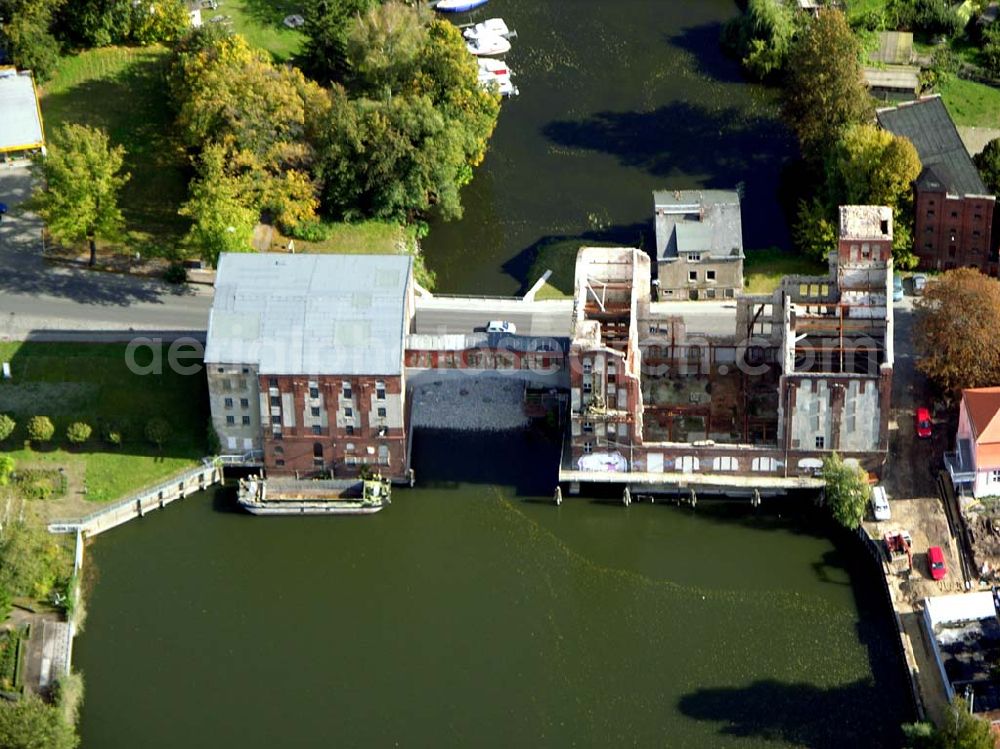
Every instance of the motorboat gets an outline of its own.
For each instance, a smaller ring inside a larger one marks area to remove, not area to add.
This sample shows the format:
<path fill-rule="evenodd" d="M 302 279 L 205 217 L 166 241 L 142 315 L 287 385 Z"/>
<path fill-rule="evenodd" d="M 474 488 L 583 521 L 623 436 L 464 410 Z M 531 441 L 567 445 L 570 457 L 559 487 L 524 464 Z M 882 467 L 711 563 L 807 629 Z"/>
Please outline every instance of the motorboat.
<path fill-rule="evenodd" d="M 485 33 L 492 34 L 510 40 L 516 38 L 516 31 L 511 31 L 505 22 L 502 18 L 491 18 L 482 22 L 471 25 L 464 28 L 463 33 L 466 39 L 472 40 Z"/>
<path fill-rule="evenodd" d="M 479 67 L 479 82 L 483 87 L 487 87 L 493 83 L 497 84 L 500 93 L 505 96 L 513 96 L 519 93 L 518 88 L 511 83 L 511 78 L 514 74 L 503 60 L 491 58 L 478 58 L 477 62 Z M 492 322 L 487 327 L 487 333 L 491 330 Z M 506 325 L 513 327 L 513 323 L 502 323 Z M 512 330 L 500 332 L 514 332 Z"/>
<path fill-rule="evenodd" d="M 468 40 L 467 48 L 470 53 L 477 56 L 488 56 L 501 55 L 506 53 L 511 49 L 511 45 L 510 41 L 498 35 L 490 33 L 483 33 L 472 39 Z"/>
<path fill-rule="evenodd" d="M 480 71 L 478 80 L 480 85 L 484 88 L 488 88 L 495 84 L 499 93 L 503 96 L 508 97 L 514 96 L 519 94 L 519 90 L 514 86 L 509 77 L 496 76 L 487 72 Z"/>
<path fill-rule="evenodd" d="M 434 5 L 434 9 L 441 12 L 446 12 L 457 13 L 470 11 L 485 5 L 488 0 L 440 0 Z"/>
<path fill-rule="evenodd" d="M 486 57 L 479 57 L 477 61 L 480 73 L 487 73 L 499 77 L 509 78 L 514 75 L 504 60 Z"/>

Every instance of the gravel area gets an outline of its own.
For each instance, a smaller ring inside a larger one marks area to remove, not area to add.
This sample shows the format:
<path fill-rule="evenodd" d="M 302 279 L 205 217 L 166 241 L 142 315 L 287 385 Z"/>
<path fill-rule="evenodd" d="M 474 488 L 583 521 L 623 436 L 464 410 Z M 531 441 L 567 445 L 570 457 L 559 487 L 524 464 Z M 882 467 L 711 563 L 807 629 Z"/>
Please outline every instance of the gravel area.
<path fill-rule="evenodd" d="M 523 409 L 524 382 L 494 378 L 476 378 L 470 377 L 451 381 L 436 381 L 415 386 L 411 394 L 412 402 L 411 416 L 414 427 L 450 429 L 461 431 L 503 431 L 521 429 L 530 422 Z"/>

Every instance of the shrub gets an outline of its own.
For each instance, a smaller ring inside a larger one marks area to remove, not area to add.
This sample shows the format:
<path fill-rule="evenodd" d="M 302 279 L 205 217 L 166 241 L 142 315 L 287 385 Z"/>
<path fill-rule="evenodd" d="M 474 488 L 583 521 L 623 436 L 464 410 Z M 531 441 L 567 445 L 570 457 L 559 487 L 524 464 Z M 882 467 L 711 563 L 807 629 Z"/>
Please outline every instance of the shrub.
<path fill-rule="evenodd" d="M 69 442 L 78 445 L 84 443 L 91 437 L 92 429 L 89 425 L 83 422 L 73 422 L 67 429 L 66 435 Z"/>
<path fill-rule="evenodd" d="M 292 238 L 312 242 L 319 242 L 324 241 L 330 237 L 331 233 L 331 229 L 319 221 L 314 220 L 312 221 L 301 221 L 296 225 L 285 228 L 287 232 Z"/>
<path fill-rule="evenodd" d="M 173 284 L 181 284 L 186 283 L 188 279 L 187 275 L 187 271 L 181 262 L 174 261 L 168 266 L 163 275 L 164 280 L 168 283 Z"/>
<path fill-rule="evenodd" d="M 0 442 L 1 442 L 9 438 L 13 433 L 16 427 L 16 422 L 8 415 L 4 414 L 0 414 Z"/>
<path fill-rule="evenodd" d="M 67 487 L 67 480 L 64 474 L 54 470 L 34 469 L 26 469 L 18 472 L 15 483 L 18 493 L 26 499 L 42 501 L 63 496 Z"/>
<path fill-rule="evenodd" d="M 169 439 L 171 432 L 171 428 L 169 422 L 165 419 L 161 417 L 154 417 L 147 422 L 144 432 L 147 440 L 161 449 L 163 444 Z"/>
<path fill-rule="evenodd" d="M 106 422 L 101 425 L 101 439 L 109 445 L 116 447 L 121 446 L 125 429 L 123 423 L 116 421 Z"/>
<path fill-rule="evenodd" d="M 45 416 L 34 416 L 29 421 L 27 425 L 28 438 L 33 442 L 47 442 L 51 440 L 55 432 L 55 428 L 53 423 L 49 417 Z"/>
<path fill-rule="evenodd" d="M 9 482 L 11 476 L 15 468 L 16 464 L 15 460 L 9 456 L 0 455 L 0 486 L 6 486 Z"/>

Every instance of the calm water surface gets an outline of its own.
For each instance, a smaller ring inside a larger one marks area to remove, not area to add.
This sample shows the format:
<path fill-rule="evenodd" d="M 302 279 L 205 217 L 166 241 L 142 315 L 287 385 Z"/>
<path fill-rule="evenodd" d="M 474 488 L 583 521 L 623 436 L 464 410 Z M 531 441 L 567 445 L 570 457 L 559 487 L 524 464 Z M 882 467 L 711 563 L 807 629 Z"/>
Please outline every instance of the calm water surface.
<path fill-rule="evenodd" d="M 898 722 L 908 720 L 903 673 L 892 652 L 887 612 L 862 563 L 847 564 L 856 547 L 834 545 L 827 526 L 788 506 L 701 502 L 696 511 L 659 504 L 624 507 L 578 499 L 559 507 L 531 497 L 551 485 L 551 475 L 519 471 L 517 488 L 481 483 L 548 454 L 546 444 L 530 439 L 460 438 L 419 434 L 414 457 L 424 484 L 412 491 L 398 490 L 388 510 L 366 518 L 255 518 L 235 512 L 230 491 L 201 494 L 104 535 L 89 547 L 89 619 L 76 647 L 76 665 L 86 674 L 87 694 L 81 722 L 84 749 L 183 747 L 512 746 L 894 746 Z"/>
<path fill-rule="evenodd" d="M 501 15 L 519 34 L 508 57 L 522 95 L 506 102 L 486 160 L 462 195 L 466 215 L 460 221 L 434 224 L 423 243 L 430 266 L 437 272 L 440 292 L 515 294 L 528 280 L 528 269 L 540 245 L 565 239 L 652 244 L 652 189 L 743 188 L 746 248 L 785 246 L 788 240 L 784 219 L 776 203 L 779 172 L 793 151 L 792 139 L 776 119 L 772 92 L 743 83 L 737 63 L 724 58 L 717 44 L 722 23 L 738 12 L 734 0 L 534 0 L 492 0 L 481 16 Z"/>

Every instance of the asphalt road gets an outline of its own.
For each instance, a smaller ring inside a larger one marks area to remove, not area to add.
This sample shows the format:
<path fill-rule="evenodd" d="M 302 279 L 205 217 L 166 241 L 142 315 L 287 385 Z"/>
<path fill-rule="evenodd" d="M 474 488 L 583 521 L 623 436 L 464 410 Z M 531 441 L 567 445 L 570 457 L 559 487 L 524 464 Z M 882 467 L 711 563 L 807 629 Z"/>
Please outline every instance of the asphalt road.
<path fill-rule="evenodd" d="M 30 337 L 51 340 L 119 340 L 124 331 L 206 331 L 213 290 L 199 284 L 180 287 L 138 277 L 89 271 L 85 268 L 48 263 L 41 256 L 41 220 L 17 208 L 30 193 L 32 178 L 26 166 L 0 166 L 0 201 L 8 204 L 10 211 L 0 222 L 0 331 L 0 339 L 21 339 Z M 568 300 L 529 302 L 512 299 L 434 297 L 418 300 L 415 324 L 417 333 L 469 333 L 483 330 L 490 319 L 513 322 L 521 335 L 568 337 L 572 327 L 572 302 Z M 690 333 L 732 334 L 736 307 L 734 302 L 656 303 L 656 311 L 684 316 Z"/>
<path fill-rule="evenodd" d="M 432 299 L 418 299 L 415 320 L 415 332 L 425 334 L 468 333 L 483 331 L 490 320 L 501 320 L 511 322 L 515 325 L 517 334 L 538 336 L 569 337 L 572 323 L 572 302 L 568 300 L 529 302 L 515 300 L 475 299 L 453 299 L 436 297 Z"/>
<path fill-rule="evenodd" d="M 41 221 L 33 215 L 20 213 L 18 206 L 30 193 L 31 177 L 25 166 L 0 166 L 0 202 L 7 203 L 10 211 L 0 222 L 0 308 L 0 338 L 22 338 L 43 331 L 49 337 L 58 336 L 58 331 L 202 330 L 206 328 L 213 292 L 207 287 L 179 288 L 156 281 L 121 275 L 91 272 L 85 269 L 46 263 L 41 256 Z"/>

